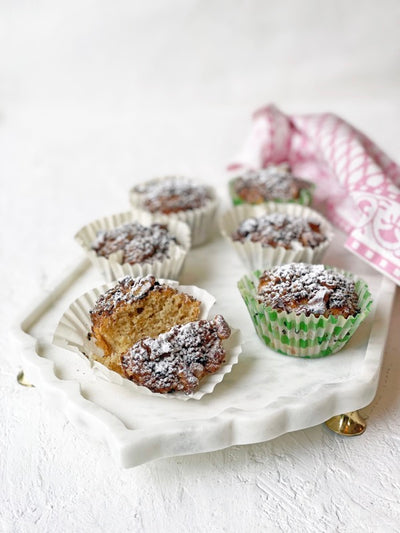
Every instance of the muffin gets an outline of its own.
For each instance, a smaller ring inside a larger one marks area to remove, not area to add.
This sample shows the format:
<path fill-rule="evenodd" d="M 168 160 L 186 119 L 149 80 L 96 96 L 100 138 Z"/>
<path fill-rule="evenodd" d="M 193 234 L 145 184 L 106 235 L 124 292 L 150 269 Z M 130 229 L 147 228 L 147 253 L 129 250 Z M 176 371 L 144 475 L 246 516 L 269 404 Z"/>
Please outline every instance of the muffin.
<path fill-rule="evenodd" d="M 137 222 L 133 222 L 118 227 L 112 230 L 100 230 L 97 234 L 96 239 L 91 245 L 91 249 L 95 251 L 98 256 L 109 258 L 113 254 L 120 252 L 122 256 L 121 261 L 128 264 L 153 263 L 156 261 L 162 261 L 169 256 L 170 248 L 174 245 L 178 245 L 177 239 L 168 230 L 166 225 L 155 223 L 146 227 Z"/>
<path fill-rule="evenodd" d="M 172 279 L 178 278 L 188 251 L 190 247 L 190 228 L 184 223 L 177 220 L 171 220 L 164 223 L 153 222 L 151 215 L 141 211 L 133 211 L 114 215 L 97 220 L 85 226 L 76 234 L 75 238 L 87 254 L 94 266 L 104 274 L 107 280 L 112 281 L 127 275 L 135 277 L 153 274 L 158 277 Z"/>
<path fill-rule="evenodd" d="M 297 216 L 280 213 L 259 216 L 245 219 L 231 235 L 233 241 L 242 242 L 250 241 L 251 242 L 260 243 L 262 247 L 271 247 L 275 248 L 281 246 L 287 250 L 308 247 L 314 249 L 327 240 L 326 236 L 322 233 L 320 225 L 318 221 Z"/>
<path fill-rule="evenodd" d="M 226 212 L 220 220 L 220 227 L 221 231 L 243 262 L 250 270 L 261 269 L 270 266 L 299 261 L 310 263 L 320 262 L 332 239 L 333 235 L 330 224 L 317 212 L 307 207 L 297 204 L 269 202 L 258 206 L 252 206 L 244 204 L 236 206 Z"/>
<path fill-rule="evenodd" d="M 251 276 L 245 276 L 239 281 L 238 286 L 253 321 L 257 333 L 266 345 L 283 354 L 301 357 L 321 357 L 337 352 L 347 343 L 359 325 L 369 313 L 372 303 L 371 295 L 365 282 L 361 280 L 355 280 L 351 274 L 321 265 L 313 265 L 302 263 L 292 263 L 287 265 L 277 266 L 263 272 L 257 271 Z"/>
<path fill-rule="evenodd" d="M 260 204 L 268 201 L 287 202 L 294 202 L 309 206 L 311 202 L 314 185 L 308 181 L 293 175 L 289 166 L 285 164 L 281 165 L 270 165 L 265 168 L 258 170 L 247 170 L 242 176 L 238 176 L 232 179 L 229 184 L 230 193 L 234 204 L 236 205 L 244 203 L 251 204 Z"/>
<path fill-rule="evenodd" d="M 152 180 L 136 186 L 131 189 L 131 202 L 133 206 L 152 214 L 155 220 L 163 220 L 178 219 L 188 224 L 191 229 L 192 246 L 198 246 L 210 238 L 213 228 L 214 220 L 217 208 L 217 200 L 213 188 L 197 184 L 188 179 L 177 176 L 170 176 L 164 178 Z"/>
<path fill-rule="evenodd" d="M 91 333 L 96 344 L 102 351 L 102 355 L 95 354 L 94 358 L 112 370 L 124 375 L 120 359 L 121 355 L 137 342 L 145 337 L 155 337 L 161 333 L 165 332 L 175 325 L 198 320 L 200 315 L 200 301 L 167 285 L 160 284 L 153 275 L 140 278 L 125 277 L 104 294 L 99 297 L 90 314 L 92 324 Z"/>
<path fill-rule="evenodd" d="M 202 320 L 175 326 L 154 338 L 147 337 L 137 342 L 121 356 L 121 363 L 126 376 L 138 385 L 146 387 L 153 392 L 164 394 L 179 391 L 191 393 L 198 389 L 201 379 L 207 375 L 217 372 L 224 361 L 226 353 L 222 341 L 230 338 L 231 330 L 221 315 L 217 315 L 212 321 Z"/>
<path fill-rule="evenodd" d="M 97 377 L 124 388 L 131 393 L 181 400 L 199 400 L 206 394 L 212 393 L 217 385 L 238 361 L 241 350 L 241 332 L 229 327 L 222 316 L 209 317 L 215 301 L 214 297 L 206 291 L 195 286 L 182 286 L 171 280 L 158 280 L 151 276 L 133 279 L 128 277 L 115 284 L 111 283 L 89 290 L 74 301 L 63 314 L 56 328 L 53 339 L 53 344 L 78 354 L 85 360 Z"/>
<path fill-rule="evenodd" d="M 134 193 L 142 195 L 141 207 L 152 213 L 160 213 L 168 215 L 204 207 L 212 198 L 209 188 L 201 185 L 197 185 L 187 180 L 176 177 L 167 177 L 163 180 L 156 180 L 141 184 L 133 188 Z"/>

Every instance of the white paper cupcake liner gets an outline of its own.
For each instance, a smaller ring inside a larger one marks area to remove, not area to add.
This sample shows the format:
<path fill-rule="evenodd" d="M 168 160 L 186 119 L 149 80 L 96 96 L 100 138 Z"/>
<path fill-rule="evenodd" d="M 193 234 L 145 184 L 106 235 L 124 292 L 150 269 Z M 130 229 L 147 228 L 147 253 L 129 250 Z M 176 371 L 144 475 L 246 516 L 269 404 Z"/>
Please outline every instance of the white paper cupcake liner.
<path fill-rule="evenodd" d="M 214 231 L 216 214 L 218 206 L 218 201 L 213 187 L 206 187 L 211 197 L 204 207 L 182 211 L 166 215 L 162 213 L 150 213 L 146 211 L 143 204 L 144 194 L 136 192 L 133 187 L 130 192 L 130 200 L 131 204 L 134 208 L 143 210 L 152 216 L 153 221 L 161 222 L 167 220 L 179 220 L 188 224 L 191 230 L 191 234 L 192 248 L 206 243 L 210 239 Z M 160 183 L 167 178 L 157 178 L 144 183 Z M 183 178 L 185 182 L 192 181 Z"/>
<path fill-rule="evenodd" d="M 232 328 L 231 336 L 223 342 L 226 353 L 225 361 L 217 372 L 205 376 L 200 382 L 199 388 L 193 394 L 187 394 L 180 392 L 165 394 L 154 393 L 145 387 L 137 385 L 128 379 L 113 371 L 92 358 L 93 354 L 102 355 L 102 351 L 95 343 L 94 338 L 89 339 L 88 335 L 91 331 L 92 324 L 89 312 L 94 306 L 99 296 L 114 286 L 114 283 L 109 283 L 96 288 L 92 289 L 74 301 L 62 316 L 55 331 L 53 339 L 54 344 L 79 354 L 88 364 L 96 375 L 108 381 L 127 388 L 133 392 L 147 395 L 172 399 L 186 400 L 191 399 L 200 400 L 203 396 L 212 392 L 218 383 L 222 381 L 225 375 L 229 373 L 238 361 L 239 356 L 242 351 L 240 331 Z M 168 285 L 197 299 L 201 302 L 200 313 L 200 319 L 211 319 L 210 311 L 215 302 L 215 298 L 206 291 L 195 286 L 181 286 L 175 281 L 163 279 L 157 279 L 160 283 Z"/>
<path fill-rule="evenodd" d="M 249 270 L 263 269 L 269 267 L 293 262 L 320 263 L 333 237 L 332 228 L 325 218 L 314 210 L 303 205 L 292 203 L 284 203 L 268 202 L 263 204 L 255 205 L 241 204 L 225 212 L 220 220 L 220 231 L 233 247 L 239 257 Z M 248 218 L 274 213 L 279 213 L 307 218 L 311 218 L 320 224 L 322 232 L 328 239 L 315 248 L 299 246 L 298 248 L 286 250 L 282 245 L 275 248 L 269 246 L 264 247 L 259 243 L 248 241 L 243 242 L 235 241 L 231 238 L 232 233 L 237 229 L 242 221 Z"/>
<path fill-rule="evenodd" d="M 111 230 L 128 223 L 137 222 L 145 226 L 150 226 L 154 221 L 150 214 L 140 210 L 134 210 L 116 214 L 96 220 L 80 229 L 75 236 L 75 240 L 79 243 L 93 264 L 105 277 L 106 281 L 114 281 L 122 277 L 129 275 L 133 277 L 144 276 L 152 274 L 156 277 L 171 279 L 178 279 L 188 251 L 191 245 L 190 229 L 188 225 L 177 219 L 164 220 L 169 232 L 176 237 L 179 244 L 171 243 L 167 257 L 161 261 L 155 261 L 151 263 L 140 263 L 134 264 L 122 263 L 122 251 L 111 254 L 108 258 L 97 255 L 91 246 L 100 230 Z"/>

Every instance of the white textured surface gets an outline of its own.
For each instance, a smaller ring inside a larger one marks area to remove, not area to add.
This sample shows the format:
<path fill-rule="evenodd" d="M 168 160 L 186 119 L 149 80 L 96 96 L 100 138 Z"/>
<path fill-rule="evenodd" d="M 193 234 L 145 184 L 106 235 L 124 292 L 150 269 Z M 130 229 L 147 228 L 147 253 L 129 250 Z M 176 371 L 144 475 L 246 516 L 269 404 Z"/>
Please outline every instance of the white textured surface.
<path fill-rule="evenodd" d="M 177 531 L 353 531 L 390 532 L 398 531 L 400 471 L 398 455 L 400 437 L 398 380 L 400 369 L 398 356 L 400 303 L 398 296 L 377 397 L 365 411 L 370 421 L 364 437 L 341 440 L 321 426 L 283 436 L 271 442 L 197 456 L 165 460 L 124 472 L 114 466 L 105 447 L 76 431 L 53 405 L 43 404 L 39 390 L 17 387 L 18 353 L 7 333 L 15 315 L 81 253 L 71 237 L 87 221 L 128 208 L 127 192 L 134 181 L 173 171 L 202 177 L 207 181 L 224 180 L 223 166 L 230 161 L 248 131 L 250 111 L 272 99 L 289 111 L 333 110 L 358 125 L 399 161 L 400 111 L 398 98 L 400 83 L 398 26 L 399 8 L 398 1 L 366 2 L 251 2 L 245 3 L 153 2 L 147 7 L 127 2 L 87 1 L 18 3 L 7 0 L 0 5 L 0 177 L 3 188 L 0 200 L 2 262 L 1 350 L 0 531 L 170 531 L 172 523 Z"/>

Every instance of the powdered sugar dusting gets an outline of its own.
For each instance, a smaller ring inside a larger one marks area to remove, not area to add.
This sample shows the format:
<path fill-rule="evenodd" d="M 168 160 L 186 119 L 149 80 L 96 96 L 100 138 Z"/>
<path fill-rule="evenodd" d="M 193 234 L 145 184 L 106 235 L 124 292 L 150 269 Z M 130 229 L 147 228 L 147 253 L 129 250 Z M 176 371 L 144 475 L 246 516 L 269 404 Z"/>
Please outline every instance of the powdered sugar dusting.
<path fill-rule="evenodd" d="M 301 263 L 293 263 L 276 267 L 269 271 L 265 271 L 260 278 L 258 290 L 259 301 L 265 305 L 275 309 L 298 314 L 305 313 L 308 317 L 311 313 L 316 316 L 342 315 L 346 318 L 359 312 L 358 299 L 355 289 L 354 281 L 335 271 L 328 269 L 323 265 L 312 265 Z"/>
<path fill-rule="evenodd" d="M 235 179 L 234 184 L 235 193 L 245 201 L 251 203 L 259 203 L 270 200 L 291 200 L 299 197 L 300 190 L 306 188 L 307 190 L 311 186 L 310 182 L 294 176 L 291 172 L 289 165 L 272 165 L 260 170 L 249 170 L 242 176 Z"/>
<path fill-rule="evenodd" d="M 272 246 L 282 246 L 287 249 L 292 249 L 301 247 L 301 246 L 314 248 L 328 239 L 325 235 L 321 233 L 319 222 L 304 217 L 278 213 L 273 213 L 257 217 L 252 217 L 242 221 L 239 227 L 232 235 L 232 240 L 244 242 L 247 241 L 256 242 L 260 242 L 263 247 Z"/>
<path fill-rule="evenodd" d="M 90 314 L 111 314 L 116 307 L 122 304 L 128 304 L 144 298 L 150 291 L 156 290 L 160 290 L 162 287 L 155 277 L 150 275 L 140 278 L 133 278 L 128 276 L 118 281 L 118 283 L 98 298 L 94 307 L 90 312 Z"/>
<path fill-rule="evenodd" d="M 206 374 L 216 372 L 224 361 L 225 353 L 221 340 L 229 338 L 231 332 L 229 327 L 221 315 L 217 315 L 212 321 L 202 320 L 181 325 L 175 326 L 170 330 L 154 339 L 148 337 L 138 342 L 121 357 L 121 362 L 128 378 L 140 385 L 147 387 L 152 391 L 164 393 L 178 391 L 192 392 L 198 388 L 200 379 Z"/>
<path fill-rule="evenodd" d="M 165 225 L 155 223 L 150 226 L 144 226 L 138 223 L 129 223 L 108 231 L 104 230 L 98 232 L 96 240 L 92 243 L 91 248 L 99 255 L 107 258 L 112 254 L 121 250 L 123 254 L 122 263 L 136 264 L 137 263 L 152 263 L 169 258 L 168 254 L 171 243 L 177 243 L 176 238 L 169 233 Z"/>
<path fill-rule="evenodd" d="M 199 208 L 205 205 L 211 198 L 208 188 L 204 186 L 194 184 L 189 180 L 182 178 L 171 176 L 159 181 L 155 181 L 149 182 L 136 186 L 133 190 L 137 193 L 143 194 L 143 205 L 149 212 L 161 212 L 166 214 L 193 209 Z"/>

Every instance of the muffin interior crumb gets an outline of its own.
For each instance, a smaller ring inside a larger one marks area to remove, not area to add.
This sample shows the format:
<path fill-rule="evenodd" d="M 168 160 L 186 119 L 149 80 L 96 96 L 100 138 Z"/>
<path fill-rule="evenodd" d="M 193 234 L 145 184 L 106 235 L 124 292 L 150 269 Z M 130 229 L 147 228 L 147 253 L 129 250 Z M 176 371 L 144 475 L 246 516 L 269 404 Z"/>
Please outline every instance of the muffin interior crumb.
<path fill-rule="evenodd" d="M 145 337 L 155 337 L 176 325 L 198 320 L 200 315 L 200 301 L 167 285 L 162 285 L 152 276 L 134 279 L 129 276 L 121 280 L 117 284 L 98 299 L 94 307 L 90 312 L 92 323 L 92 334 L 96 344 L 103 351 L 102 355 L 93 354 L 94 358 L 106 366 L 124 376 L 121 365 L 120 356 L 139 340 Z"/>

